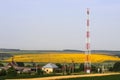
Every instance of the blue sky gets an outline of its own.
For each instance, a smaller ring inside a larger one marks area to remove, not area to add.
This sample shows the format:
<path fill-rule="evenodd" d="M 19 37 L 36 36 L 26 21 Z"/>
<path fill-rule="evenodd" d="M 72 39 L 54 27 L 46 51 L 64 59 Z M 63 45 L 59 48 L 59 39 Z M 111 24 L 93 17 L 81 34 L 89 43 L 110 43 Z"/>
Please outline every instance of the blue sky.
<path fill-rule="evenodd" d="M 119 36 L 120 30 L 120 0 L 0 0 L 0 48 L 15 48 L 19 49 L 44 50 L 53 50 L 72 49 L 85 50 L 85 43 L 86 23 L 86 8 L 90 8 L 90 21 L 91 41 L 91 49 L 113 50 L 120 50 L 120 34 Z"/>

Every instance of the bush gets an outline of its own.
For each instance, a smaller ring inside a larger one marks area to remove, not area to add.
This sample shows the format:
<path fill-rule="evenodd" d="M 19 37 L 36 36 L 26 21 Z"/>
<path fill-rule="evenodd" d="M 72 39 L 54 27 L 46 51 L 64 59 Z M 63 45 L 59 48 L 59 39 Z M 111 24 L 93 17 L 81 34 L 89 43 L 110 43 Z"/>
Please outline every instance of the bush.
<path fill-rule="evenodd" d="M 91 65 L 91 71 L 93 72 L 97 72 L 97 67 L 93 65 Z"/>
<path fill-rule="evenodd" d="M 3 67 L 4 66 L 1 62 L 0 65 L 0 67 Z"/>
<path fill-rule="evenodd" d="M 37 72 L 38 75 L 43 75 L 44 72 L 40 69 L 38 67 Z"/>
<path fill-rule="evenodd" d="M 29 65 L 24 66 L 27 67 L 31 67 L 31 65 L 27 64 Z"/>
<path fill-rule="evenodd" d="M 17 71 L 13 68 L 15 67 L 10 67 L 7 71 L 7 75 L 10 76 L 16 76 L 17 75 Z"/>
<path fill-rule="evenodd" d="M 113 71 L 113 67 L 111 67 L 110 66 L 109 71 Z"/>
<path fill-rule="evenodd" d="M 6 70 L 2 69 L 0 72 L 0 76 L 5 76 L 6 74 Z"/>
<path fill-rule="evenodd" d="M 79 71 L 84 71 L 84 63 L 81 63 L 79 67 Z"/>
<path fill-rule="evenodd" d="M 24 63 L 22 62 L 17 62 L 18 66 L 23 67 L 24 67 Z"/>
<path fill-rule="evenodd" d="M 57 67 L 61 69 L 62 67 L 63 66 L 59 63 L 56 63 L 57 66 L 59 66 Z"/>

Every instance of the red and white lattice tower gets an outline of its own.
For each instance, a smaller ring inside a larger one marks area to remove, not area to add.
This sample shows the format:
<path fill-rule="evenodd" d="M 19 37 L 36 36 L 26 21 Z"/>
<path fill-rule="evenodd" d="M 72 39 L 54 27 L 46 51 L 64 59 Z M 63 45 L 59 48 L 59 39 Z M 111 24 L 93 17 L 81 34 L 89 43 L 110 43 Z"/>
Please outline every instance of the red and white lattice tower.
<path fill-rule="evenodd" d="M 91 71 L 91 62 L 90 57 L 91 53 L 90 46 L 90 26 L 89 13 L 89 8 L 87 8 L 87 21 L 86 34 L 86 45 L 85 58 L 84 69 L 86 73 L 90 73 Z"/>

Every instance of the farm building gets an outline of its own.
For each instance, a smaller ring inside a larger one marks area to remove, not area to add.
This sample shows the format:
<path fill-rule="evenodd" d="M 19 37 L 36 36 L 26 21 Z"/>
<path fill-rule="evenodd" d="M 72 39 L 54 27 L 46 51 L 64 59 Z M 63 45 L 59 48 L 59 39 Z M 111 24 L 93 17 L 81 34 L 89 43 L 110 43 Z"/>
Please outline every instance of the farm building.
<path fill-rule="evenodd" d="M 51 73 L 55 71 L 57 68 L 58 70 L 58 66 L 56 66 L 56 65 L 52 63 L 50 63 L 46 64 L 46 65 L 42 67 L 42 70 L 46 72 L 47 73 Z"/>

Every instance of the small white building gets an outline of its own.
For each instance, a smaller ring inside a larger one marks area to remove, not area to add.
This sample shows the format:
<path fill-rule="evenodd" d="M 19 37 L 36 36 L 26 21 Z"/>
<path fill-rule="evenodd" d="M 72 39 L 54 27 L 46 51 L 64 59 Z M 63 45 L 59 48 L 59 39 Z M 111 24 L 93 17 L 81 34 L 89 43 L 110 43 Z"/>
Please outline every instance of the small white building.
<path fill-rule="evenodd" d="M 42 67 L 43 68 L 41 69 L 47 73 L 51 73 L 55 71 L 53 70 L 55 70 L 59 67 L 57 66 L 56 65 L 52 63 L 50 63 L 46 64 L 46 65 Z"/>

